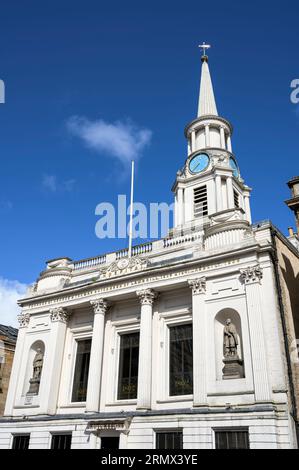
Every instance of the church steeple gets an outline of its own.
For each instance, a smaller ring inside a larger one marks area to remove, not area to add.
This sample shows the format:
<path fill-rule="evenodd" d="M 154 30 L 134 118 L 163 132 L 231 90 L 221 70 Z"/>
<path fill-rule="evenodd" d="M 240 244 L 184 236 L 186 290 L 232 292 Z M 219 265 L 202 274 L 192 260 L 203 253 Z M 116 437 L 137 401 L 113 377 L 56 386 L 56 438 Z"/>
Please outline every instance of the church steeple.
<path fill-rule="evenodd" d="M 208 57 L 204 52 L 201 59 L 202 61 L 200 88 L 198 108 L 198 117 L 209 115 L 214 116 L 218 116 L 218 113 L 214 93 L 212 82 L 209 69 L 208 61 Z M 198 47 L 206 48 L 208 46 L 204 44 Z"/>
<path fill-rule="evenodd" d="M 185 135 L 188 145 L 188 152 L 184 167 L 178 174 L 173 189 L 175 196 L 175 229 L 185 230 L 192 226 L 205 227 L 226 222 L 234 223 L 237 219 L 243 228 L 251 223 L 251 219 L 249 198 L 251 189 L 245 185 L 240 173 L 237 161 L 233 152 L 231 138 L 233 131 L 231 123 L 226 119 L 218 115 L 206 50 L 212 47 L 204 43 L 199 47 L 204 50 L 201 58 L 202 64 L 199 100 L 197 117 L 186 126 Z"/>

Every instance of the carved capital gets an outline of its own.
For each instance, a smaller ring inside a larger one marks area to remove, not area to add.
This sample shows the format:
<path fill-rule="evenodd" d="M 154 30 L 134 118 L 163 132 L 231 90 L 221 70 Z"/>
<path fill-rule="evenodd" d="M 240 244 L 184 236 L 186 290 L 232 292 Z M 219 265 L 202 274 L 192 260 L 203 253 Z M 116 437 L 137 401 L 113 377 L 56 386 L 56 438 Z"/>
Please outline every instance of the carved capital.
<path fill-rule="evenodd" d="M 156 297 L 157 297 L 157 293 L 154 290 L 150 289 L 146 289 L 138 291 L 136 293 L 140 301 L 141 305 L 150 305 L 152 306 Z"/>
<path fill-rule="evenodd" d="M 68 322 L 70 315 L 67 311 L 67 310 L 61 307 L 57 307 L 50 310 L 50 318 L 52 322 L 58 322 L 58 321 L 66 324 Z"/>
<path fill-rule="evenodd" d="M 188 281 L 189 286 L 192 290 L 192 294 L 194 295 L 203 294 L 206 292 L 206 277 L 200 277 L 202 278 L 193 279 Z"/>
<path fill-rule="evenodd" d="M 108 302 L 104 299 L 103 298 L 99 298 L 99 299 L 90 302 L 90 303 L 92 306 L 95 314 L 96 314 L 100 313 L 105 315 L 109 307 L 109 306 Z"/>
<path fill-rule="evenodd" d="M 261 280 L 263 276 L 263 272 L 262 269 L 259 264 L 258 264 L 254 266 L 250 266 L 244 269 L 240 270 L 241 280 L 246 284 L 256 283 L 260 283 Z"/>
<path fill-rule="evenodd" d="M 19 323 L 19 328 L 24 328 L 28 326 L 30 319 L 30 314 L 28 313 L 19 314 L 17 318 Z"/>

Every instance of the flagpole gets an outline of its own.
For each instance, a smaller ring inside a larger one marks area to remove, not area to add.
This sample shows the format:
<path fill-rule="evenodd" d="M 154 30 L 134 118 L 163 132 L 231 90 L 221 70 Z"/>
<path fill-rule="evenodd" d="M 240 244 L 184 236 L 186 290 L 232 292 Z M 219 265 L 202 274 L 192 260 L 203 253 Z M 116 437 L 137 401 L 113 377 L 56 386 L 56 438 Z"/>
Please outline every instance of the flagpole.
<path fill-rule="evenodd" d="M 133 232 L 132 234 L 133 215 L 133 210 L 134 190 L 134 162 L 132 159 L 131 178 L 131 187 L 130 206 L 130 212 L 129 231 L 129 244 L 128 257 L 130 258 L 132 255 L 132 238 Z"/>

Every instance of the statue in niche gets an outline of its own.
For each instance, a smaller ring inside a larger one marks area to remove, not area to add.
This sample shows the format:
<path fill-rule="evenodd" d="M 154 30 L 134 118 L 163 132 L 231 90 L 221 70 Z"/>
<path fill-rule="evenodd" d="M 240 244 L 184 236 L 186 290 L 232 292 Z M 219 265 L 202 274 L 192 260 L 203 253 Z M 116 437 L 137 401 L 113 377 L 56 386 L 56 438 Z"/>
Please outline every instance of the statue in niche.
<path fill-rule="evenodd" d="M 237 330 L 235 325 L 232 323 L 231 319 L 228 318 L 225 323 L 223 334 L 224 357 L 223 362 L 224 362 L 223 375 L 223 379 L 234 379 L 243 378 L 244 376 L 243 361 L 239 358 L 238 353 L 238 343 L 239 343 Z"/>
<path fill-rule="evenodd" d="M 233 356 L 237 356 L 238 355 L 237 351 L 238 343 L 238 337 L 235 325 L 231 322 L 231 319 L 227 319 L 226 324 L 224 328 L 224 353 L 225 357 Z"/>
<path fill-rule="evenodd" d="M 44 355 L 41 349 L 42 348 L 38 348 L 35 356 L 33 362 L 33 372 L 32 377 L 29 381 L 30 385 L 27 395 L 38 395 L 39 391 L 40 382 L 43 365 Z"/>

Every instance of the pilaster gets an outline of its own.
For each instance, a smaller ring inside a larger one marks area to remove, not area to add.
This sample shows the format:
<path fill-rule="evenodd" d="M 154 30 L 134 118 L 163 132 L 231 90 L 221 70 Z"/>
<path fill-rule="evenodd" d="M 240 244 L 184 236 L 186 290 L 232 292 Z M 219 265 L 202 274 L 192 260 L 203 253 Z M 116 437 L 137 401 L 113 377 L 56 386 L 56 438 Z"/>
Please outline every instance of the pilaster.
<path fill-rule="evenodd" d="M 94 314 L 93 331 L 92 338 L 90 359 L 88 381 L 86 405 L 86 412 L 97 412 L 99 409 L 100 395 L 102 368 L 104 339 L 105 319 L 105 315 L 109 307 L 107 302 L 104 298 L 100 298 L 89 303 L 93 306 Z"/>
<path fill-rule="evenodd" d="M 194 279 L 188 281 L 189 285 L 192 290 L 192 303 L 193 347 L 193 407 L 207 406 L 207 380 L 206 365 L 207 361 L 206 354 L 206 307 L 205 302 L 206 284 L 206 280 L 205 276 L 200 278 Z"/>

